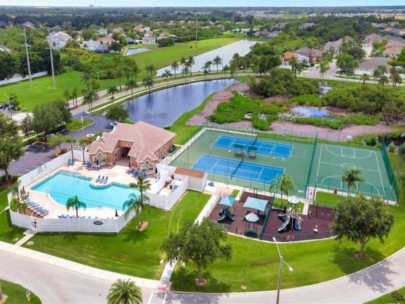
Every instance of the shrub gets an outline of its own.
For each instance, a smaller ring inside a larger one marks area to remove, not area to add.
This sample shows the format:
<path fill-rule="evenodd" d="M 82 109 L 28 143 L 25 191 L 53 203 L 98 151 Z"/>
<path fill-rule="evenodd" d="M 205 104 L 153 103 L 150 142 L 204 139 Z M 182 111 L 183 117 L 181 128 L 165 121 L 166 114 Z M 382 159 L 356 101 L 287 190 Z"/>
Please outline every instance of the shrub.
<path fill-rule="evenodd" d="M 262 120 L 257 118 L 252 119 L 253 127 L 259 130 L 265 131 L 269 130 L 269 124 L 266 120 Z"/>
<path fill-rule="evenodd" d="M 396 148 L 397 147 L 393 144 L 391 144 L 388 146 L 388 150 L 390 153 L 394 153 Z"/>
<path fill-rule="evenodd" d="M 294 122 L 301 124 L 308 124 L 316 126 L 325 126 L 334 129 L 339 129 L 343 124 L 341 121 L 337 120 L 333 120 L 318 118 L 302 117 L 298 117 L 294 119 Z"/>
<path fill-rule="evenodd" d="M 289 99 L 288 102 L 291 103 L 295 103 L 302 106 L 304 105 L 318 107 L 322 107 L 323 105 L 323 100 L 319 97 L 315 95 L 303 95 L 295 97 Z"/>
<path fill-rule="evenodd" d="M 366 145 L 371 146 L 375 146 L 377 143 L 377 137 L 373 135 L 370 136 L 365 138 L 364 141 Z"/>

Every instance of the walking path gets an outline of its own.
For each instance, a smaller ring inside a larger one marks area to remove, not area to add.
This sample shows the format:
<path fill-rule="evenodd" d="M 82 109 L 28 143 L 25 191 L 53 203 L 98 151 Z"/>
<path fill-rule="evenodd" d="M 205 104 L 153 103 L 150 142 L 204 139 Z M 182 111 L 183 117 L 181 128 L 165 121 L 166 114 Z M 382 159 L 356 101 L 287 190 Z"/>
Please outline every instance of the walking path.
<path fill-rule="evenodd" d="M 274 303 L 276 298 L 276 291 L 253 292 L 222 294 L 188 293 L 158 291 L 159 281 L 136 278 L 94 268 L 14 245 L 0 242 L 0 278 L 21 284 L 35 293 L 40 297 L 44 304 L 51 303 L 105 303 L 105 297 L 111 284 L 118 278 L 132 278 L 143 290 L 145 303 L 155 304 L 168 303 L 174 304 L 195 303 L 211 303 L 222 304 L 235 303 L 239 304 L 246 303 Z M 405 249 L 402 249 L 382 262 L 348 276 L 314 285 L 283 290 L 281 292 L 281 303 L 334 303 L 363 303 L 379 296 L 397 289 L 405 285 Z"/>

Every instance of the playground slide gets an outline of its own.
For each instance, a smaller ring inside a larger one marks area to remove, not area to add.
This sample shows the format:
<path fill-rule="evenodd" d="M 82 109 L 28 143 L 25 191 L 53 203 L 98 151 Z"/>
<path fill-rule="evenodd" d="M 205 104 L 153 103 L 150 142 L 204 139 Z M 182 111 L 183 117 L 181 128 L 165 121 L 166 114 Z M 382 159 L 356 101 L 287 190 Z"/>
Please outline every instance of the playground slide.
<path fill-rule="evenodd" d="M 288 225 L 291 219 L 291 216 L 288 214 L 285 215 L 285 220 L 283 224 L 282 225 L 278 227 L 278 232 L 282 232 Z"/>
<path fill-rule="evenodd" d="M 293 219 L 293 224 L 294 230 L 299 231 L 302 229 L 300 223 L 300 221 L 296 218 Z"/>

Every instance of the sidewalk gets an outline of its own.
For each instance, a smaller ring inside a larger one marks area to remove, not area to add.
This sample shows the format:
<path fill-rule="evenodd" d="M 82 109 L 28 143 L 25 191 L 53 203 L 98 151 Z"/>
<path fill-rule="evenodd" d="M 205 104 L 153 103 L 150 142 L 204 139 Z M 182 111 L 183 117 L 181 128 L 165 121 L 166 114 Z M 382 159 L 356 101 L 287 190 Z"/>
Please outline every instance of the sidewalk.
<path fill-rule="evenodd" d="M 118 278 L 129 279 L 133 280 L 139 287 L 144 288 L 157 289 L 161 283 L 157 280 L 153 280 L 135 277 L 108 271 L 103 270 L 67 260 L 43 253 L 22 247 L 16 246 L 15 244 L 11 244 L 3 242 L 0 242 L 0 250 L 8 252 L 17 255 L 28 258 L 48 264 L 57 266 L 66 270 L 72 271 L 88 276 L 92 277 L 95 279 L 103 279 L 111 281 L 117 280 Z"/>

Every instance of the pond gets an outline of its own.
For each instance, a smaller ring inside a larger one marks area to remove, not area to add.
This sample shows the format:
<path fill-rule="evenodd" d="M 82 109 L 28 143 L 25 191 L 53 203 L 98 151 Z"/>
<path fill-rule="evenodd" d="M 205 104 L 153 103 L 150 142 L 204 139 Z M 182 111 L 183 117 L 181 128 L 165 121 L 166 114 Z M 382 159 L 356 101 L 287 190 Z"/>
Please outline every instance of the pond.
<path fill-rule="evenodd" d="M 127 49 L 127 50 L 125 54 L 127 56 L 141 53 L 146 52 L 151 50 L 148 48 L 131 48 Z"/>
<path fill-rule="evenodd" d="M 250 47 L 258 43 L 257 41 L 241 40 L 236 42 L 216 49 L 199 55 L 194 57 L 195 64 L 192 67 L 192 71 L 201 71 L 204 65 L 208 61 L 212 61 L 217 56 L 221 57 L 222 63 L 217 67 L 221 71 L 224 65 L 228 65 L 234 54 L 237 53 L 241 56 L 245 56 L 250 51 Z M 174 71 L 168 66 L 157 70 L 157 75 L 159 76 L 163 74 L 165 70 L 170 70 L 174 75 Z M 213 64 L 211 67 L 211 71 L 216 72 L 216 65 Z M 181 66 L 176 72 L 177 74 L 181 72 Z M 200 41 L 199 43 L 204 43 L 204 41 Z"/>
<path fill-rule="evenodd" d="M 124 106 L 129 110 L 129 119 L 135 122 L 141 120 L 156 126 L 161 127 L 172 125 L 182 114 L 195 108 L 201 104 L 203 100 L 211 94 L 225 89 L 227 87 L 235 83 L 235 80 L 231 79 L 222 79 L 203 82 L 199 82 L 170 88 L 147 94 L 124 103 Z"/>
<path fill-rule="evenodd" d="M 302 106 L 299 106 L 292 108 L 292 112 L 293 112 L 295 116 L 299 117 L 316 118 L 321 118 L 328 117 L 330 113 L 329 111 L 323 108 L 309 107 Z"/>

